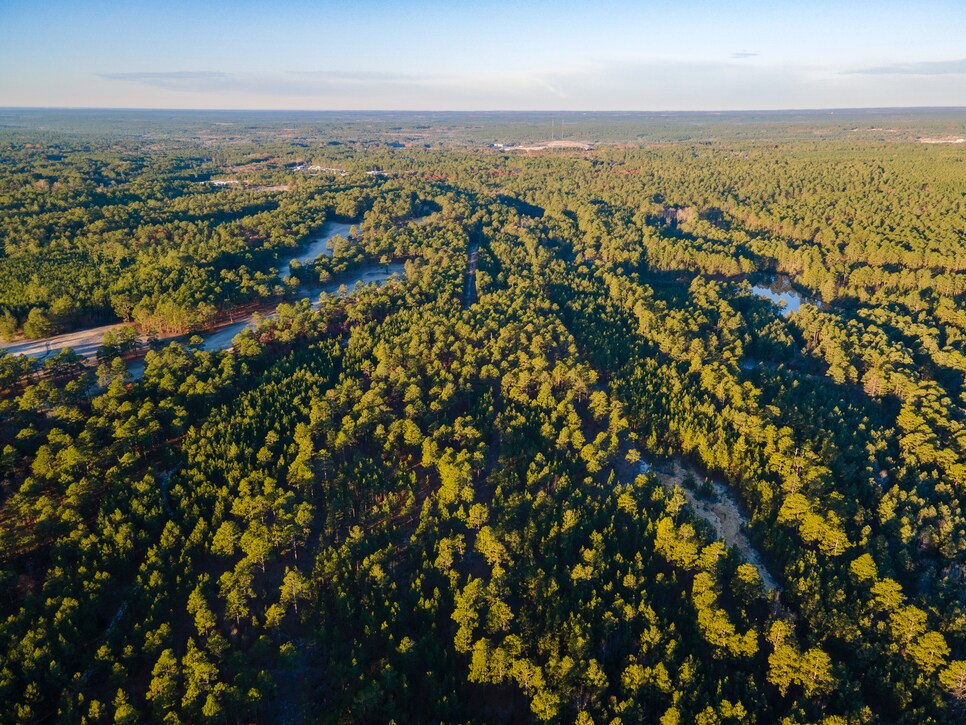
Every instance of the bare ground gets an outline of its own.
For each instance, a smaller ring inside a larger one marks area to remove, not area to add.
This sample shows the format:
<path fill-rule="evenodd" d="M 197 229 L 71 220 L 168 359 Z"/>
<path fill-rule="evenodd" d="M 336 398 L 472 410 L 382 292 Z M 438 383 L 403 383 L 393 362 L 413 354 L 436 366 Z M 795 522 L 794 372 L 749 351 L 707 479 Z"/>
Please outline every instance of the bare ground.
<path fill-rule="evenodd" d="M 641 463 L 640 473 L 653 472 L 660 483 L 669 491 L 677 488 L 681 490 L 689 505 L 699 517 L 710 524 L 718 537 L 729 547 L 734 546 L 739 550 L 743 557 L 757 569 L 765 587 L 770 592 L 780 591 L 780 586 L 765 566 L 758 551 L 754 547 L 744 532 L 747 521 L 727 487 L 718 481 L 713 481 L 714 500 L 708 501 L 699 498 L 684 484 L 689 476 L 696 480 L 700 480 L 705 477 L 695 470 L 688 468 L 679 460 L 675 460 L 670 471 L 661 471 L 651 468 L 650 464 Z"/>

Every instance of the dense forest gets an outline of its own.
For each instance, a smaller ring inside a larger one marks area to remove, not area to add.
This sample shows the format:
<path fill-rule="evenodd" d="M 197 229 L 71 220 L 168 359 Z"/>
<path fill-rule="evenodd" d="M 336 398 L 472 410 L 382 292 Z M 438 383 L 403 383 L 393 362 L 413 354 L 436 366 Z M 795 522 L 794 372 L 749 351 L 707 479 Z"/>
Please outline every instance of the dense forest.
<path fill-rule="evenodd" d="M 0 130 L 0 332 L 6 346 L 112 323 L 94 353 L 55 348 L 35 357 L 0 353 L 0 722 L 368 722 L 953 723 L 966 717 L 966 159 L 962 145 L 916 143 L 915 123 L 963 132 L 964 117 L 889 120 L 902 137 L 882 139 L 877 119 L 848 119 L 834 128 L 809 118 L 724 120 L 705 128 L 625 119 L 572 127 L 589 148 L 513 149 L 542 136 L 534 119 L 453 119 L 442 131 L 417 119 L 301 120 L 296 130 L 255 118 L 228 128 L 200 117 L 107 124 L 97 117 L 37 129 L 28 115 Z M 278 272 L 329 222 L 353 225 L 316 259 Z M 254 321 L 223 348 L 204 344 L 213 330 L 245 313 Z M 405 269 L 380 286 L 352 283 L 373 263 Z"/>

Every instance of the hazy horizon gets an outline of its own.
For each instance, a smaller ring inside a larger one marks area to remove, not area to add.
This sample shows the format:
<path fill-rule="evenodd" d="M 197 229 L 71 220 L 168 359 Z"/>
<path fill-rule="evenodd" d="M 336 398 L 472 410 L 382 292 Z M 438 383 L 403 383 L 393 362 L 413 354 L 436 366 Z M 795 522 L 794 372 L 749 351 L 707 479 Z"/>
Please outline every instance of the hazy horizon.
<path fill-rule="evenodd" d="M 534 114 L 550 116 L 554 114 L 606 115 L 611 114 L 644 115 L 729 115 L 774 114 L 856 112 L 966 111 L 966 105 L 894 106 L 869 106 L 762 108 L 737 109 L 733 108 L 683 109 L 676 108 L 640 109 L 604 108 L 589 110 L 566 108 L 533 109 L 481 108 L 456 109 L 450 108 L 301 108 L 207 107 L 119 106 L 73 106 L 39 105 L 32 106 L 0 105 L 0 111 L 81 111 L 239 113 L 362 114 L 370 113 L 379 114 L 509 114 L 513 115 Z"/>

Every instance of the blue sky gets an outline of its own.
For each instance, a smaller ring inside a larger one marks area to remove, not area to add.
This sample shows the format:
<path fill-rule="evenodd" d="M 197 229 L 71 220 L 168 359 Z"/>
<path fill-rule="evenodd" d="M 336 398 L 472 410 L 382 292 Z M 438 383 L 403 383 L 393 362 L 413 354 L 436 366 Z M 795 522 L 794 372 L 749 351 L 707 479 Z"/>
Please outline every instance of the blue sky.
<path fill-rule="evenodd" d="M 695 0 L 620 2 L 461 0 L 356 0 L 352 2 L 156 0 L 0 0 L 0 106 L 211 108 L 507 110 L 700 110 L 899 106 L 966 106 L 966 0 L 845 0 L 713 2 Z"/>

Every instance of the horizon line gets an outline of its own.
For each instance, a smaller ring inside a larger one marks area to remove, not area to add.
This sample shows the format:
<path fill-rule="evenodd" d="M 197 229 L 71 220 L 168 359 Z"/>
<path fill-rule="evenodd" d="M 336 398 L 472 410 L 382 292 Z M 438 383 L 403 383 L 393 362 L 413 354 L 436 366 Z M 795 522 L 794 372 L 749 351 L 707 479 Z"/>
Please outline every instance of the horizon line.
<path fill-rule="evenodd" d="M 459 110 L 440 108 L 410 109 L 394 109 L 390 108 L 370 109 L 347 108 L 337 109 L 259 108 L 210 108 L 131 106 L 52 106 L 0 106 L 0 112 L 13 111 L 167 111 L 190 112 L 305 113 L 441 113 L 462 114 L 485 113 L 540 113 L 553 114 L 558 113 L 581 114 L 682 114 L 686 113 L 707 114 L 751 113 L 835 112 L 858 111 L 966 111 L 966 105 L 892 106 L 876 106 L 834 107 L 823 106 L 809 107 L 788 107 L 741 109 L 728 108 L 710 109 L 597 109 L 593 110 L 563 109 L 484 109 Z"/>

